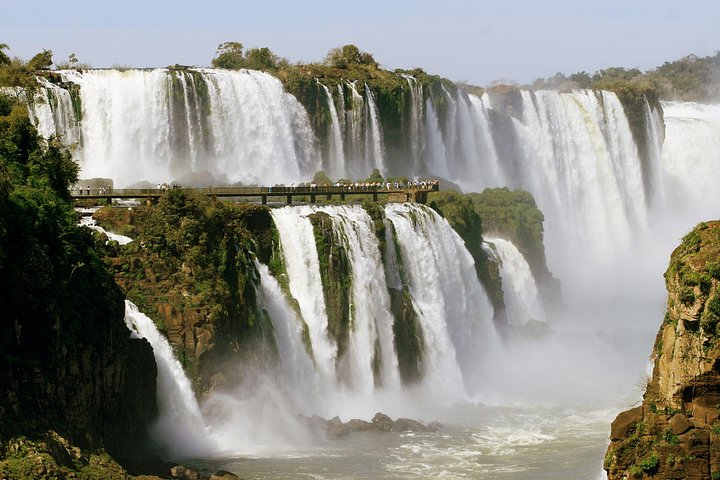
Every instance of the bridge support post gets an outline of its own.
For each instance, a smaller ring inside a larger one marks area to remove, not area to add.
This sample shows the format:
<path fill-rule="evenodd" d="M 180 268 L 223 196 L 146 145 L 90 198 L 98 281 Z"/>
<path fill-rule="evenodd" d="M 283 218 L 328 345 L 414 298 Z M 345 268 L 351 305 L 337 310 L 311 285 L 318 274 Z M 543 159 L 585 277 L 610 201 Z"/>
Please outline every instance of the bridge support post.
<path fill-rule="evenodd" d="M 315 193 L 311 193 L 310 198 L 310 202 L 314 204 L 315 202 L 316 204 L 316 195 Z"/>
<path fill-rule="evenodd" d="M 344 193 L 340 193 L 340 199 L 343 201 L 345 201 L 345 195 Z"/>
<path fill-rule="evenodd" d="M 377 202 L 378 200 L 378 194 L 377 192 L 373 192 L 373 202 Z"/>
<path fill-rule="evenodd" d="M 289 193 L 286 197 L 286 202 L 288 205 L 292 204 L 292 195 L 290 194 Z"/>
<path fill-rule="evenodd" d="M 327 201 L 331 200 L 332 196 L 332 194 L 328 194 L 330 193 L 326 194 L 326 200 L 329 200 Z"/>
<path fill-rule="evenodd" d="M 261 197 L 261 201 L 262 205 L 267 205 L 267 195 L 262 195 Z"/>

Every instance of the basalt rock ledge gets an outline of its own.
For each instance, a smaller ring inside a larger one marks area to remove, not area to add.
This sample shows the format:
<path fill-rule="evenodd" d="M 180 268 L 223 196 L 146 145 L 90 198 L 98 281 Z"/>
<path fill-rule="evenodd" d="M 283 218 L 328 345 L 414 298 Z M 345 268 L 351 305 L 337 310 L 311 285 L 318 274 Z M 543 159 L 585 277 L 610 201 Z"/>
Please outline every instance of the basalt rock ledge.
<path fill-rule="evenodd" d="M 672 254 L 669 267 L 665 274 L 668 297 L 667 312 L 655 342 L 653 374 L 647 385 L 642 404 L 618 415 L 611 427 L 611 441 L 603 464 L 609 480 L 633 478 L 676 479 L 696 480 L 705 479 L 720 480 L 720 329 L 720 221 L 701 223 L 684 238 L 682 243 Z"/>

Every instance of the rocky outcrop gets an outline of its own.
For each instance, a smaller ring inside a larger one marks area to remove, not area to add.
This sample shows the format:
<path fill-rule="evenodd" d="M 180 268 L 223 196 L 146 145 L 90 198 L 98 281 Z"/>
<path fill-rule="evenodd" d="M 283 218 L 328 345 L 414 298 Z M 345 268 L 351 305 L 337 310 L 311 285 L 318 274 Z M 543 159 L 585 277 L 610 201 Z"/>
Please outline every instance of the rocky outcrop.
<path fill-rule="evenodd" d="M 270 322 L 256 306 L 256 287 L 258 278 L 253 261 L 255 256 L 268 265 L 276 239 L 268 208 L 254 205 L 230 205 L 208 197 L 190 195 L 178 190 L 172 190 L 161 197 L 157 205 L 150 207 L 134 207 L 132 211 L 121 210 L 122 214 L 100 210 L 94 215 L 113 231 L 118 224 L 136 237 L 136 241 L 122 248 L 108 248 L 106 261 L 110 264 L 116 280 L 131 301 L 154 320 L 173 346 L 188 375 L 192 380 L 196 393 L 202 395 L 211 389 L 236 380 L 229 378 L 230 372 L 224 368 L 227 362 L 241 359 L 247 364 L 262 365 L 273 361 L 261 356 L 273 355 L 267 345 L 274 345 Z"/>
<path fill-rule="evenodd" d="M 399 418 L 395 420 L 385 414 L 379 412 L 375 414 L 370 422 L 359 419 L 352 419 L 347 422 L 343 423 L 339 416 L 328 420 L 317 416 L 307 417 L 300 418 L 319 436 L 335 439 L 341 438 L 355 432 L 435 432 L 442 428 L 441 424 L 437 422 L 432 422 L 426 425 L 416 420 L 405 418 Z"/>
<path fill-rule="evenodd" d="M 720 479 L 720 332 L 717 327 L 720 322 L 720 221 L 701 224 L 685 237 L 681 245 L 672 253 L 670 265 L 665 275 L 668 297 L 667 312 L 655 342 L 653 374 L 647 386 L 642 405 L 620 414 L 612 424 L 611 441 L 604 464 L 609 480 L 629 478 L 682 479 Z"/>

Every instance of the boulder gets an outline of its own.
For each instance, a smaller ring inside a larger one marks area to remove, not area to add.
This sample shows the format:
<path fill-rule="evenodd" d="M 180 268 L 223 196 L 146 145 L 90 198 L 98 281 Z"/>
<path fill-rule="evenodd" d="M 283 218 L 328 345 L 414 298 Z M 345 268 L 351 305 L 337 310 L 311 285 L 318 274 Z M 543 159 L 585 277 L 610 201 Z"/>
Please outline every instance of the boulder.
<path fill-rule="evenodd" d="M 643 417 L 643 406 L 639 406 L 623 412 L 618 415 L 611 425 L 611 434 L 610 436 L 611 440 L 617 440 L 625 438 L 629 430 L 635 426 Z"/>
<path fill-rule="evenodd" d="M 200 473 L 196 469 L 182 465 L 176 465 L 171 468 L 170 472 L 173 479 L 182 480 L 201 480 Z"/>
<path fill-rule="evenodd" d="M 224 470 L 220 470 L 210 476 L 209 480 L 240 480 L 240 478 L 236 475 L 230 472 Z"/>
<path fill-rule="evenodd" d="M 392 430 L 396 432 L 408 431 L 417 432 L 424 432 L 429 431 L 427 427 L 418 421 L 406 418 L 398 418 L 393 424 Z"/>
<path fill-rule="evenodd" d="M 372 420 L 373 430 L 382 431 L 392 431 L 394 426 L 393 420 L 388 416 L 379 412 L 375 414 Z"/>
<path fill-rule="evenodd" d="M 326 427 L 327 437 L 335 439 L 340 438 L 348 435 L 351 429 L 345 424 L 344 424 L 338 416 L 337 416 L 327 421 Z"/>
<path fill-rule="evenodd" d="M 685 433 L 689 430 L 694 426 L 692 422 L 682 413 L 677 413 L 670 419 L 669 424 L 673 434 L 677 435 L 681 435 Z"/>
<path fill-rule="evenodd" d="M 367 431 L 373 429 L 373 424 L 369 422 L 363 420 L 357 419 L 352 419 L 346 423 L 346 427 L 347 426 L 351 432 L 356 431 Z"/>
<path fill-rule="evenodd" d="M 431 422 L 427 425 L 427 427 L 428 431 L 432 432 L 436 432 L 440 430 L 443 426 L 440 422 L 435 421 Z"/>

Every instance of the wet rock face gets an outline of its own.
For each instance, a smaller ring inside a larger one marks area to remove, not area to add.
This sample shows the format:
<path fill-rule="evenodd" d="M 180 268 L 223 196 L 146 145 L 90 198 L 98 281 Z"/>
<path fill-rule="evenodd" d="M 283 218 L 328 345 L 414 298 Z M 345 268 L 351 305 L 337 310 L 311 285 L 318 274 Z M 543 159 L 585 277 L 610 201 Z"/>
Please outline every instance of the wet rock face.
<path fill-rule="evenodd" d="M 685 237 L 682 243 L 672 254 L 670 265 L 665 275 L 668 294 L 668 306 L 664 321 L 657 336 L 653 354 L 655 361 L 652 377 L 648 383 L 642 405 L 619 414 L 611 428 L 611 442 L 606 455 L 604 465 L 609 480 L 631 478 L 675 479 L 720 479 L 720 332 L 718 328 L 720 321 L 720 221 L 701 224 Z"/>

